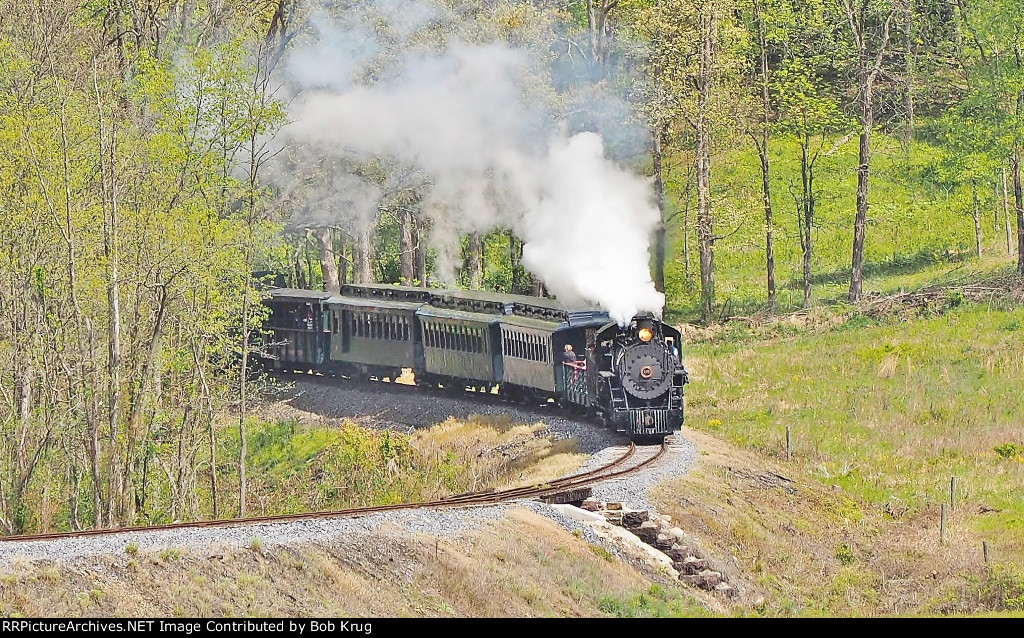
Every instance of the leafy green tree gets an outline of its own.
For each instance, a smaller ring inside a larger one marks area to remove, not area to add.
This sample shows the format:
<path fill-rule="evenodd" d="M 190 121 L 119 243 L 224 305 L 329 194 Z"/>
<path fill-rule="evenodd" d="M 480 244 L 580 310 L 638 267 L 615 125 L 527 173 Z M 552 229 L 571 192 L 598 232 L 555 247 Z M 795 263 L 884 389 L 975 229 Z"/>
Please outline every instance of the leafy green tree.
<path fill-rule="evenodd" d="M 1018 272 L 1024 276 L 1024 189 L 1022 189 L 1021 164 L 1024 153 L 1024 7 L 1012 0 L 979 0 L 959 5 L 964 26 L 977 57 L 964 61 L 971 79 L 969 92 L 960 106 L 961 112 L 971 117 L 971 122 L 980 129 L 979 142 L 997 157 L 1009 157 L 1010 169 L 1017 223 Z"/>

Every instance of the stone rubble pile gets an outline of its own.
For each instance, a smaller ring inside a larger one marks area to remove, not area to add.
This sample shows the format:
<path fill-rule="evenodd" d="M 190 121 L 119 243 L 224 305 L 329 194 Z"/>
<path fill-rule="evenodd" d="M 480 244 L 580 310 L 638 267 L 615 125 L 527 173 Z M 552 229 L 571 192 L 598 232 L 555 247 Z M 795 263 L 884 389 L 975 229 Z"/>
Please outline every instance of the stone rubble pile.
<path fill-rule="evenodd" d="M 669 515 L 653 515 L 647 510 L 630 509 L 625 503 L 588 498 L 582 502 L 581 509 L 600 515 L 606 522 L 630 532 L 642 542 L 668 559 L 661 563 L 671 563 L 672 571 L 678 574 L 678 580 L 688 585 L 731 598 L 737 595 L 736 589 L 726 581 L 721 571 L 715 570 L 708 559 L 697 549 L 689 544 L 686 534 L 678 527 L 673 525 Z"/>

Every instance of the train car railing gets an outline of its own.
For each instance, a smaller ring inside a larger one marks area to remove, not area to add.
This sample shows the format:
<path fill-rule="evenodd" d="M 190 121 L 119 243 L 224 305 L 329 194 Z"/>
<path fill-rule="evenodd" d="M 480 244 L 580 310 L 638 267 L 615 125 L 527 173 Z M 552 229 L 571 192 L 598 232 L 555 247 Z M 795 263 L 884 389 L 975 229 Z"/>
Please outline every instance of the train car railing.
<path fill-rule="evenodd" d="M 564 394 L 566 399 L 571 402 L 581 405 L 587 405 L 588 399 L 586 376 L 587 365 L 585 360 L 573 362 L 563 362 L 564 388 Z"/>
<path fill-rule="evenodd" d="M 325 362 L 324 332 L 305 328 L 295 328 L 269 327 L 273 331 L 274 341 L 272 348 L 272 356 L 281 363 L 305 363 L 320 364 Z"/>

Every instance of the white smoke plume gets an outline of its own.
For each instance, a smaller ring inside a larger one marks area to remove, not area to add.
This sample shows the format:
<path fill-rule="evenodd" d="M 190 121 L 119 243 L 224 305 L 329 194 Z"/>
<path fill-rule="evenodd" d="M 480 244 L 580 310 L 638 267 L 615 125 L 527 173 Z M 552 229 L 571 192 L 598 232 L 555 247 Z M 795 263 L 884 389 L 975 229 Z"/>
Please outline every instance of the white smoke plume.
<path fill-rule="evenodd" d="M 389 37 L 407 37 L 443 13 L 431 0 L 382 0 L 373 5 L 374 19 L 351 19 L 343 25 L 324 18 L 318 22 L 319 37 L 292 53 L 286 68 L 295 95 L 289 110 L 291 122 L 283 131 L 286 141 L 312 145 L 326 154 L 349 159 L 384 158 L 422 170 L 431 184 L 423 209 L 433 222 L 432 240 L 439 253 L 439 266 L 452 262 L 462 233 L 508 228 L 524 240 L 523 263 L 566 305 L 592 303 L 606 310 L 620 325 L 640 311 L 661 312 L 665 297 L 655 290 L 648 267 L 650 234 L 659 220 L 648 180 L 624 170 L 606 157 L 602 139 L 593 132 L 570 133 L 525 88 L 535 76 L 528 52 L 500 43 L 472 44 L 452 37 L 440 47 L 386 47 L 375 38 L 381 16 L 402 17 Z M 375 79 L 365 79 L 370 68 Z"/>

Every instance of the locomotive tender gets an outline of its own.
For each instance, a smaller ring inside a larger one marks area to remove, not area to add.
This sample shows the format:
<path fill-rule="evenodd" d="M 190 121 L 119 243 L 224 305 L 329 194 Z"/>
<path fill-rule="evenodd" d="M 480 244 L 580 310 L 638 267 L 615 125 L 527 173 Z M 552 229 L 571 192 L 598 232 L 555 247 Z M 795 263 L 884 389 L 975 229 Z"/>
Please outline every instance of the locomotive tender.
<path fill-rule="evenodd" d="M 501 394 L 515 399 L 551 401 L 589 413 L 634 439 L 660 439 L 681 427 L 684 413 L 684 386 L 689 380 L 681 358 L 679 331 L 647 314 L 639 314 L 621 328 L 605 312 L 592 309 L 569 309 L 552 299 L 474 291 L 432 289 L 408 286 L 347 284 L 338 295 L 317 291 L 283 288 L 270 289 L 264 302 L 271 311 L 264 327 L 265 365 L 280 370 L 395 379 L 410 368 L 418 385 L 472 388 L 487 392 L 496 387 Z M 564 362 L 561 355 L 567 344 L 581 357 L 575 362 Z"/>

